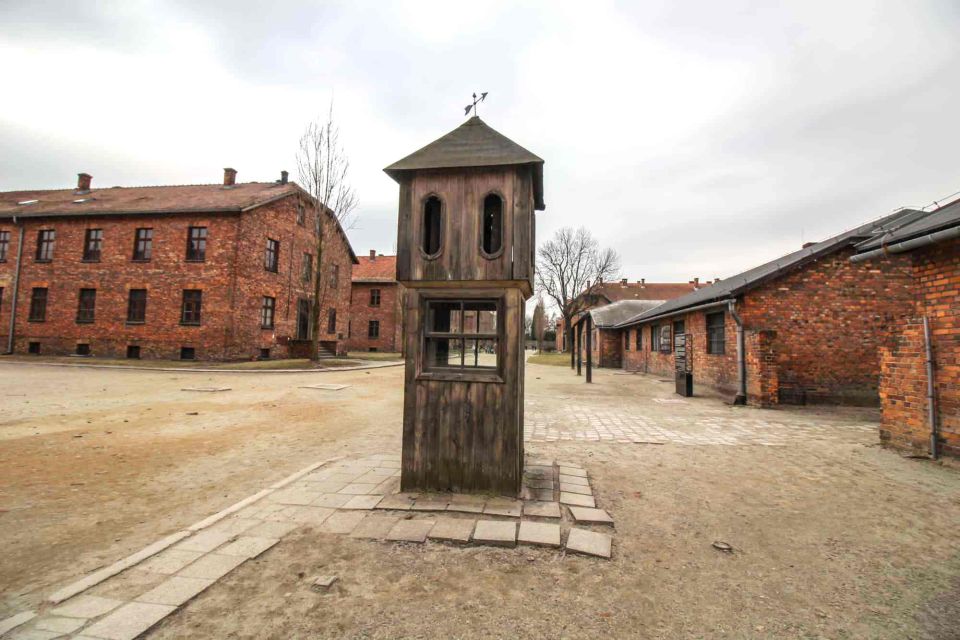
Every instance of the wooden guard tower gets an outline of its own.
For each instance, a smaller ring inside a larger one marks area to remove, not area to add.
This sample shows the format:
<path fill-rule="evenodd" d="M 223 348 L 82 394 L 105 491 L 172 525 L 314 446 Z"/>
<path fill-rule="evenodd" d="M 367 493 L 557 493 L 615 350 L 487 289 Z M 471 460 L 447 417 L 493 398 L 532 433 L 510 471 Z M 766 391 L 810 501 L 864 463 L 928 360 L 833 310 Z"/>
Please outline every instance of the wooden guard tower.
<path fill-rule="evenodd" d="M 523 461 L 524 301 L 532 295 L 535 255 L 535 210 L 543 210 L 543 160 L 486 125 L 476 115 L 450 133 L 384 169 L 400 186 L 396 279 L 407 287 L 404 333 L 406 359 L 401 486 L 403 490 L 481 492 L 515 496 L 520 493 Z"/>

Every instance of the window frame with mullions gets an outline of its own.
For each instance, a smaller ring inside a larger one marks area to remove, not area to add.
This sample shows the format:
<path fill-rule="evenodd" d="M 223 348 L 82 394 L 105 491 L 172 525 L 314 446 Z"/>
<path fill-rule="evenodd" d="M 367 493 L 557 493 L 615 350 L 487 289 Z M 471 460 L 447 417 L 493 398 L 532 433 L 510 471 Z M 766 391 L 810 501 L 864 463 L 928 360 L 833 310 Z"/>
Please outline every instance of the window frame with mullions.
<path fill-rule="evenodd" d="M 82 258 L 82 262 L 100 262 L 102 256 L 103 228 L 87 228 L 84 234 L 84 244 Z"/>
<path fill-rule="evenodd" d="M 506 303 L 503 295 L 493 294 L 487 295 L 459 292 L 451 295 L 435 295 L 425 296 L 421 299 L 420 310 L 421 315 L 420 350 L 418 361 L 418 379 L 503 383 L 502 371 L 505 345 L 504 332 Z M 468 303 L 491 303 L 495 306 L 496 326 L 494 332 L 481 332 L 467 333 L 462 325 L 466 315 L 464 305 Z M 460 364 L 446 366 L 427 363 L 428 342 L 445 339 L 460 342 Z M 429 325 L 431 317 L 430 310 L 433 304 L 455 304 L 460 303 L 460 325 L 456 331 L 434 331 Z M 492 366 L 465 366 L 467 340 L 477 340 L 474 356 L 479 359 L 479 341 L 493 341 L 496 363 Z"/>
<path fill-rule="evenodd" d="M 192 225 L 187 228 L 186 251 L 185 262 L 205 262 L 207 241 L 208 237 L 208 226 Z"/>
<path fill-rule="evenodd" d="M 152 227 L 135 228 L 134 247 L 132 259 L 133 262 L 148 262 L 152 260 L 152 251 L 153 231 Z"/>

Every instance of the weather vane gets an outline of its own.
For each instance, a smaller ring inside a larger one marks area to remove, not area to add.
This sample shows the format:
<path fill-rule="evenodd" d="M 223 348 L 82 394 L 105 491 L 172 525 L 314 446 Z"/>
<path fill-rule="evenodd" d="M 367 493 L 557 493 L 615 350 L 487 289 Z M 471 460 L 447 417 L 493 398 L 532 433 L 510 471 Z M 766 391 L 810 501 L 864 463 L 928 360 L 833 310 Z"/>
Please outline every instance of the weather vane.
<path fill-rule="evenodd" d="M 485 99 L 489 92 L 481 92 L 479 99 L 476 93 L 472 93 L 473 103 L 465 107 L 465 115 L 469 115 L 472 108 L 475 116 L 478 116 L 477 105 Z"/>

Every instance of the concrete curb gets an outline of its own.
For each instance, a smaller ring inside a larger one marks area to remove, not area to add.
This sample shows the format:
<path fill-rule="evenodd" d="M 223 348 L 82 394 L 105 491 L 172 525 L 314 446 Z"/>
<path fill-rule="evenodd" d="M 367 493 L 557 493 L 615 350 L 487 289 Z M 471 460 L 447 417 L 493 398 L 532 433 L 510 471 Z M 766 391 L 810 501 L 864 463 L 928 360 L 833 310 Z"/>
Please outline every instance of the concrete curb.
<path fill-rule="evenodd" d="M 7 364 L 27 366 L 41 366 L 71 368 L 104 369 L 139 371 L 190 373 L 242 373 L 246 374 L 303 373 L 326 373 L 363 370 L 393 367 L 405 365 L 405 361 L 342 367 L 333 367 L 325 369 L 212 369 L 161 367 L 142 367 L 118 365 L 80 364 L 67 363 L 33 362 L 18 360 L 5 360 L 0 357 L 0 364 Z"/>

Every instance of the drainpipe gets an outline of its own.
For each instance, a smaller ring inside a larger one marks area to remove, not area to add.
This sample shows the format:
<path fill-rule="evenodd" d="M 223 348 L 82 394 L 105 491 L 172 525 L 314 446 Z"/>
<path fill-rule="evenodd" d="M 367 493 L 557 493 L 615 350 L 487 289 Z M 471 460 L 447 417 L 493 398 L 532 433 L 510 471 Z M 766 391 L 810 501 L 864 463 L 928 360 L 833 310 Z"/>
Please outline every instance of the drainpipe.
<path fill-rule="evenodd" d="M 936 460 L 938 457 L 938 434 L 937 417 L 935 401 L 934 382 L 934 362 L 932 352 L 930 332 L 928 317 L 923 316 L 923 324 L 925 344 L 925 359 L 927 383 L 928 420 L 930 429 L 930 454 L 932 459 Z"/>
<path fill-rule="evenodd" d="M 18 246 L 12 291 L 11 315 L 9 325 L 7 347 L 6 354 L 12 354 L 14 345 L 14 335 L 18 295 L 18 288 L 21 271 L 23 247 L 24 241 L 25 229 L 22 223 L 14 215 L 13 222 L 19 227 Z"/>
<path fill-rule="evenodd" d="M 745 405 L 747 400 L 746 387 L 746 376 L 745 345 L 744 330 L 742 318 L 738 315 L 735 309 L 735 301 L 731 299 L 728 303 L 728 309 L 737 326 L 737 354 L 738 376 L 738 390 L 734 400 L 734 405 Z"/>

